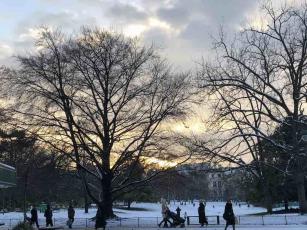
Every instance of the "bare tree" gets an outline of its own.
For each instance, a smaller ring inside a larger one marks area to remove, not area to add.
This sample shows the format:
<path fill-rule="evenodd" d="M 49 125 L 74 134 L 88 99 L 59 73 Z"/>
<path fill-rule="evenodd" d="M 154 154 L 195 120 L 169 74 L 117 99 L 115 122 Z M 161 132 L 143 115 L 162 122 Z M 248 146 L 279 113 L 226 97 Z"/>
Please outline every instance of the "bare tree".
<path fill-rule="evenodd" d="M 265 129 L 267 123 L 259 112 L 262 111 L 262 104 L 254 100 L 244 91 L 233 88 L 228 89 L 212 86 L 209 91 L 210 97 L 213 93 L 215 97 L 210 99 L 210 103 L 213 113 L 208 123 L 211 128 L 212 135 L 209 140 L 201 138 L 194 138 L 188 146 L 195 155 L 206 156 L 206 159 L 217 164 L 228 162 L 237 170 L 244 169 L 248 175 L 252 175 L 261 185 L 262 192 L 264 195 L 263 200 L 268 212 L 272 212 L 273 199 L 268 180 L 270 176 L 267 173 L 267 167 L 273 168 L 281 173 L 281 169 L 275 167 L 273 162 L 267 162 L 267 155 L 263 148 L 263 140 L 270 139 L 260 130 Z M 211 76 L 211 67 L 206 66 L 206 77 Z"/>
<path fill-rule="evenodd" d="M 264 9 L 269 23 L 265 28 L 258 28 L 252 27 L 243 31 L 236 38 L 235 42 L 228 44 L 222 32 L 216 45 L 218 56 L 215 64 L 204 65 L 202 76 L 202 87 L 212 90 L 223 105 L 218 107 L 219 121 L 223 123 L 225 132 L 225 125 L 228 125 L 227 129 L 233 131 L 232 136 L 224 141 L 222 146 L 228 145 L 235 139 L 239 139 L 227 150 L 223 149 L 222 157 L 231 162 L 238 164 L 244 160 L 253 160 L 257 159 L 261 170 L 263 164 L 270 166 L 270 162 L 264 162 L 261 146 L 261 140 L 265 140 L 287 152 L 292 165 L 295 164 L 295 170 L 287 170 L 283 173 L 295 176 L 299 203 L 301 212 L 307 212 L 304 181 L 306 167 L 304 163 L 306 155 L 300 151 L 299 145 L 302 130 L 307 128 L 306 122 L 302 119 L 306 105 L 307 79 L 306 75 L 307 27 L 307 6 L 305 5 L 301 8 L 284 7 L 280 11 L 266 5 Z M 282 124 L 288 126 L 291 131 L 291 137 L 288 143 L 283 145 L 270 138 L 275 129 Z M 240 146 L 241 141 L 245 143 L 245 147 Z M 220 151 L 221 147 L 213 150 Z"/>
<path fill-rule="evenodd" d="M 12 107 L 12 113 L 17 113 L 16 118 L 21 126 L 39 133 L 42 140 L 63 153 L 68 154 L 83 180 L 87 193 L 107 218 L 113 216 L 112 206 L 113 200 L 123 192 L 127 192 L 131 190 L 154 177 L 156 173 L 151 173 L 139 180 L 135 180 L 132 176 L 140 161 L 146 163 L 146 159 L 153 157 L 159 159 L 163 157 L 171 146 L 168 135 L 161 125 L 165 122 L 182 115 L 188 96 L 188 74 L 174 74 L 170 66 L 160 58 L 157 52 L 151 47 L 147 48 L 140 46 L 137 40 L 126 38 L 120 34 L 95 29 L 83 28 L 80 34 L 68 39 L 59 31 L 52 33 L 45 29 L 37 43 L 38 51 L 27 56 L 19 56 L 20 69 L 16 70 L 9 70 L 3 71 L 13 96 L 16 100 Z M 178 153 L 178 161 L 184 157 Z M 98 215 L 98 219 L 105 218 Z"/>

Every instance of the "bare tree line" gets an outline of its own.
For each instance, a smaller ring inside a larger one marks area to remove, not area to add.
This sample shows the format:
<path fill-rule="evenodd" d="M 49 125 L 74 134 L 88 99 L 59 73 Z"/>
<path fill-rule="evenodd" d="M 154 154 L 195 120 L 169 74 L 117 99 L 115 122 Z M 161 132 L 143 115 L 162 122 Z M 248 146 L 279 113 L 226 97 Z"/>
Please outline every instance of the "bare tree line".
<path fill-rule="evenodd" d="M 285 7 L 279 10 L 267 6 L 264 11 L 268 19 L 268 25 L 262 28 L 250 27 L 241 32 L 233 43 L 229 43 L 222 32 L 215 43 L 218 57 L 212 62 L 202 64 L 201 69 L 197 75 L 197 86 L 201 93 L 209 96 L 214 115 L 208 121 L 216 134 L 206 139 L 196 137 L 179 140 L 163 129 L 162 125 L 186 114 L 192 93 L 190 73 L 176 73 L 153 47 L 143 47 L 137 40 L 124 37 L 123 35 L 97 29 L 83 28 L 77 36 L 68 36 L 58 31 L 51 32 L 44 28 L 41 38 L 37 42 L 37 50 L 27 55 L 17 57 L 20 67 L 15 69 L 1 68 L 1 75 L 3 83 L 2 92 L 6 99 L 14 98 L 13 102 L 6 105 L 6 112 L 13 120 L 14 125 L 37 134 L 40 140 L 59 152 L 69 157 L 72 165 L 76 167 L 90 198 L 97 204 L 101 212 L 97 212 L 97 220 L 113 216 L 112 204 L 114 199 L 122 194 L 130 191 L 154 178 L 161 171 L 147 170 L 145 177 L 132 177 L 140 164 L 145 166 L 147 158 L 168 159 L 176 158 L 179 163 L 189 159 L 192 154 L 199 159 L 216 162 L 227 162 L 236 167 L 244 168 L 262 183 L 268 211 L 272 212 L 272 202 L 268 188 L 268 177 L 266 167 L 271 167 L 283 174 L 295 178 L 301 212 L 307 211 L 307 204 L 305 195 L 306 151 L 302 151 L 300 142 L 303 131 L 307 129 L 305 114 L 307 91 L 306 65 L 307 39 L 307 7 L 299 8 Z M 264 143 L 269 143 L 288 155 L 285 167 L 279 168 L 267 159 Z M 276 141 L 272 136 L 279 126 L 288 126 L 292 137 L 286 142 Z M 177 151 L 176 145 L 183 145 L 187 151 Z"/>

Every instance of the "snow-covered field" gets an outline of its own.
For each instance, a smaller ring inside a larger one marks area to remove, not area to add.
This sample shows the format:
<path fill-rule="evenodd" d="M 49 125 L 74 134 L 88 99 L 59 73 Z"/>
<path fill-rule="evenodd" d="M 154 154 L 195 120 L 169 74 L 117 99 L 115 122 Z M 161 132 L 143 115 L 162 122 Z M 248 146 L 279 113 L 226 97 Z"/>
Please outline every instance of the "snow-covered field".
<path fill-rule="evenodd" d="M 159 203 L 134 203 L 131 208 L 147 209 L 143 211 L 140 210 L 136 211 L 132 210 L 114 209 L 115 213 L 119 218 L 108 222 L 108 226 L 111 227 L 156 227 L 158 223 L 162 220 L 161 213 L 161 207 Z M 264 208 L 250 206 L 249 208 L 246 204 L 236 205 L 234 203 L 234 211 L 241 226 L 264 225 L 291 225 L 306 224 L 303 229 L 307 229 L 307 216 L 305 215 L 292 214 L 286 215 L 269 215 L 265 216 L 257 215 L 251 215 L 254 214 L 265 212 Z M 224 221 L 222 217 L 225 203 L 223 202 L 208 202 L 206 206 L 206 213 L 210 225 L 216 225 L 218 221 L 218 217 L 221 225 L 224 225 Z M 181 216 L 184 216 L 185 211 L 189 217 L 190 226 L 196 227 L 198 224 L 197 210 L 198 206 L 198 202 L 195 202 L 195 206 L 190 203 L 181 206 L 179 202 L 172 202 L 169 206 L 171 210 L 175 212 L 176 207 L 180 207 L 181 211 Z M 89 209 L 89 214 L 85 214 L 83 209 L 76 209 L 75 221 L 74 226 L 77 227 L 94 227 L 94 222 L 89 218 L 95 217 L 96 209 Z M 0 214 L 0 222 L 5 223 L 5 226 L 1 229 L 7 229 L 23 219 L 23 213 L 12 212 L 10 213 Z M 67 210 L 56 210 L 53 215 L 55 224 L 65 226 L 67 218 Z M 44 220 L 43 213 L 39 213 L 39 219 L 40 225 L 44 225 Z M 217 225 L 215 229 L 219 229 Z"/>

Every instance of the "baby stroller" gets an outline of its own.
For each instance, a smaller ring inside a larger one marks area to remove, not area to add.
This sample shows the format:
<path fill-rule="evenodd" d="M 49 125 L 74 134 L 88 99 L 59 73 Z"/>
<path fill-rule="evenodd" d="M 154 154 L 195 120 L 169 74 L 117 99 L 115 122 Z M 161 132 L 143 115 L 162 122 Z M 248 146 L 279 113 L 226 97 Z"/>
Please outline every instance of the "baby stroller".
<path fill-rule="evenodd" d="M 171 227 L 175 227 L 179 226 L 181 227 L 185 227 L 185 219 L 182 218 L 175 213 L 170 211 L 167 214 L 169 218 L 173 220 L 172 225 L 171 223 Z"/>

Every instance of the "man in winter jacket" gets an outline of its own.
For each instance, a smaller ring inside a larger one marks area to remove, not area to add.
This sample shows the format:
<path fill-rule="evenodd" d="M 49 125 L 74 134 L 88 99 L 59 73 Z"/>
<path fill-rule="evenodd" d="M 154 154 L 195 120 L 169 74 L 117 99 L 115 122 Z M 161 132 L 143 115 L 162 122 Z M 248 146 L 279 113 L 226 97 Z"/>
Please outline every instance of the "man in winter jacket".
<path fill-rule="evenodd" d="M 38 217 L 38 213 L 36 208 L 34 204 L 31 210 L 31 217 L 30 222 L 32 226 L 34 224 L 34 222 L 39 230 Z"/>
<path fill-rule="evenodd" d="M 68 210 L 68 227 L 71 228 L 72 228 L 72 225 L 74 221 L 75 211 L 71 204 L 70 203 Z"/>
<path fill-rule="evenodd" d="M 47 228 L 50 224 L 51 228 L 53 225 L 52 217 L 53 215 L 52 210 L 49 204 L 48 203 L 47 208 L 45 211 L 44 215 L 46 219 L 46 226 Z"/>
<path fill-rule="evenodd" d="M 232 224 L 233 230 L 235 230 L 235 216 L 234 214 L 231 200 L 228 200 L 225 206 L 225 210 L 223 216 L 223 217 L 226 221 L 226 225 L 225 230 L 227 229 L 230 224 L 231 226 Z"/>

